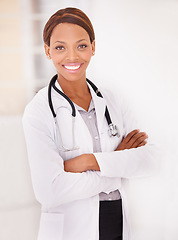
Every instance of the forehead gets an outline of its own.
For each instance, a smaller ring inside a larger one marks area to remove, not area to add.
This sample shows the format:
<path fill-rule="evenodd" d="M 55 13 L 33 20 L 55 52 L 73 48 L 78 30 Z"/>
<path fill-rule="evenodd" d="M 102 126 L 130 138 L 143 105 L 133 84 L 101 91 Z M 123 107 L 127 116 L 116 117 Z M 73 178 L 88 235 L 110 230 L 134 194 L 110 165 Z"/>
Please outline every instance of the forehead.
<path fill-rule="evenodd" d="M 81 39 L 85 39 L 89 41 L 90 41 L 90 39 L 89 35 L 85 29 L 78 25 L 69 23 L 60 23 L 54 28 L 51 37 L 51 42 L 58 41 L 56 40 L 65 41 L 76 41 Z"/>

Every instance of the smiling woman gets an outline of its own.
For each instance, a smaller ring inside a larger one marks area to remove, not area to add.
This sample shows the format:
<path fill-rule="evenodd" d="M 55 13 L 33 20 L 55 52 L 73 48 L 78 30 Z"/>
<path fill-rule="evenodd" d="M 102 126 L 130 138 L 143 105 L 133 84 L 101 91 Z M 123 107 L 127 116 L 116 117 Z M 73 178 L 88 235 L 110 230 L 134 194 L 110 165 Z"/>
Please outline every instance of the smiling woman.
<path fill-rule="evenodd" d="M 23 123 L 28 152 L 34 190 L 37 200 L 42 204 L 42 210 L 38 240 L 114 240 L 130 240 L 131 236 L 128 223 L 128 214 L 122 182 L 124 178 L 131 178 L 150 174 L 155 164 L 155 151 L 154 145 L 147 142 L 148 134 L 140 131 L 130 111 L 120 99 L 118 103 L 113 96 L 104 90 L 102 95 L 94 84 L 86 78 L 86 70 L 95 51 L 95 36 L 91 22 L 81 10 L 74 8 L 67 8 L 60 10 L 53 14 L 46 24 L 44 30 L 44 45 L 47 58 L 52 60 L 57 73 L 52 79 L 49 86 L 42 89 L 27 106 L 23 118 Z M 112 119 L 116 124 L 112 124 Z"/>
<path fill-rule="evenodd" d="M 44 29 L 43 36 L 46 55 L 48 59 L 52 59 L 54 65 L 57 71 L 58 75 L 58 82 L 63 90 L 68 96 L 72 100 L 76 103 L 81 106 L 86 110 L 88 109 L 91 99 L 86 82 L 86 70 L 91 58 L 95 51 L 95 36 L 93 28 L 91 23 L 89 19 L 83 12 L 78 9 L 70 8 L 65 9 L 67 10 L 60 10 L 53 15 L 46 24 Z M 75 81 L 78 80 L 83 84 L 76 85 L 72 93 L 69 81 Z M 82 85 L 83 91 L 78 87 Z M 79 91 L 81 96 L 77 97 L 77 92 L 79 95 Z"/>
<path fill-rule="evenodd" d="M 45 43 L 45 52 L 49 59 L 52 59 L 53 62 L 58 74 L 58 80 L 59 84 L 63 82 L 69 81 L 73 81 L 80 80 L 85 81 L 86 79 L 85 73 L 88 65 L 92 56 L 92 54 L 95 50 L 95 44 L 94 40 L 91 44 L 89 36 L 85 29 L 75 24 L 65 23 L 61 23 L 56 26 L 53 31 L 50 40 L 50 47 Z"/>

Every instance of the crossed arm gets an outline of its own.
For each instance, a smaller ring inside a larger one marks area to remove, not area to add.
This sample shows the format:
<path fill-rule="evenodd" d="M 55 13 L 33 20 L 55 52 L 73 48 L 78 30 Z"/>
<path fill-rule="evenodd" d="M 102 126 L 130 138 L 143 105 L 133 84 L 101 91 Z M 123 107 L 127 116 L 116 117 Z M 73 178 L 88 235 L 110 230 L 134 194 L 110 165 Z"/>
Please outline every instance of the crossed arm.
<path fill-rule="evenodd" d="M 83 154 L 81 155 L 76 157 L 68 160 L 64 162 L 64 169 L 66 172 L 70 172 L 79 173 L 84 172 L 90 170 L 100 171 L 100 168 L 94 155 L 92 154 Z M 144 132 L 140 132 L 137 128 L 136 130 L 131 131 L 126 137 L 122 139 L 121 143 L 119 145 L 115 150 L 116 151 L 120 151 L 126 149 L 136 148 L 139 147 L 144 146 L 147 142 L 148 135 Z"/>

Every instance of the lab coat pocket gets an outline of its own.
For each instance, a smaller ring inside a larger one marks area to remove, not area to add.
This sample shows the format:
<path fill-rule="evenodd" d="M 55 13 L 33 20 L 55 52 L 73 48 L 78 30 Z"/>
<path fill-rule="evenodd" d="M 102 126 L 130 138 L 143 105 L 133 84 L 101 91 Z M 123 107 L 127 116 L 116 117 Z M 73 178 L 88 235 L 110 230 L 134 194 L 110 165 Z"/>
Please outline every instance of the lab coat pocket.
<path fill-rule="evenodd" d="M 41 214 L 40 227 L 38 236 L 38 240 L 62 240 L 63 238 L 63 231 L 64 219 L 64 215 L 60 213 L 43 213 Z"/>

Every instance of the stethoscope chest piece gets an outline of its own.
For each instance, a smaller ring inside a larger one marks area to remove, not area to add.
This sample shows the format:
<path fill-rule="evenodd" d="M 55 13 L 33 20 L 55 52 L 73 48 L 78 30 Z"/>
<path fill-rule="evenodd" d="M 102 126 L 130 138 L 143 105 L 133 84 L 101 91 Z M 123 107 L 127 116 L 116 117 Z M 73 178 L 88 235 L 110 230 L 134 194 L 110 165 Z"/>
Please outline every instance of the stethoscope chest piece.
<path fill-rule="evenodd" d="M 117 136 L 119 139 L 120 136 L 117 126 L 112 123 L 108 125 L 110 126 L 109 127 L 108 132 L 110 137 L 115 136 Z"/>

